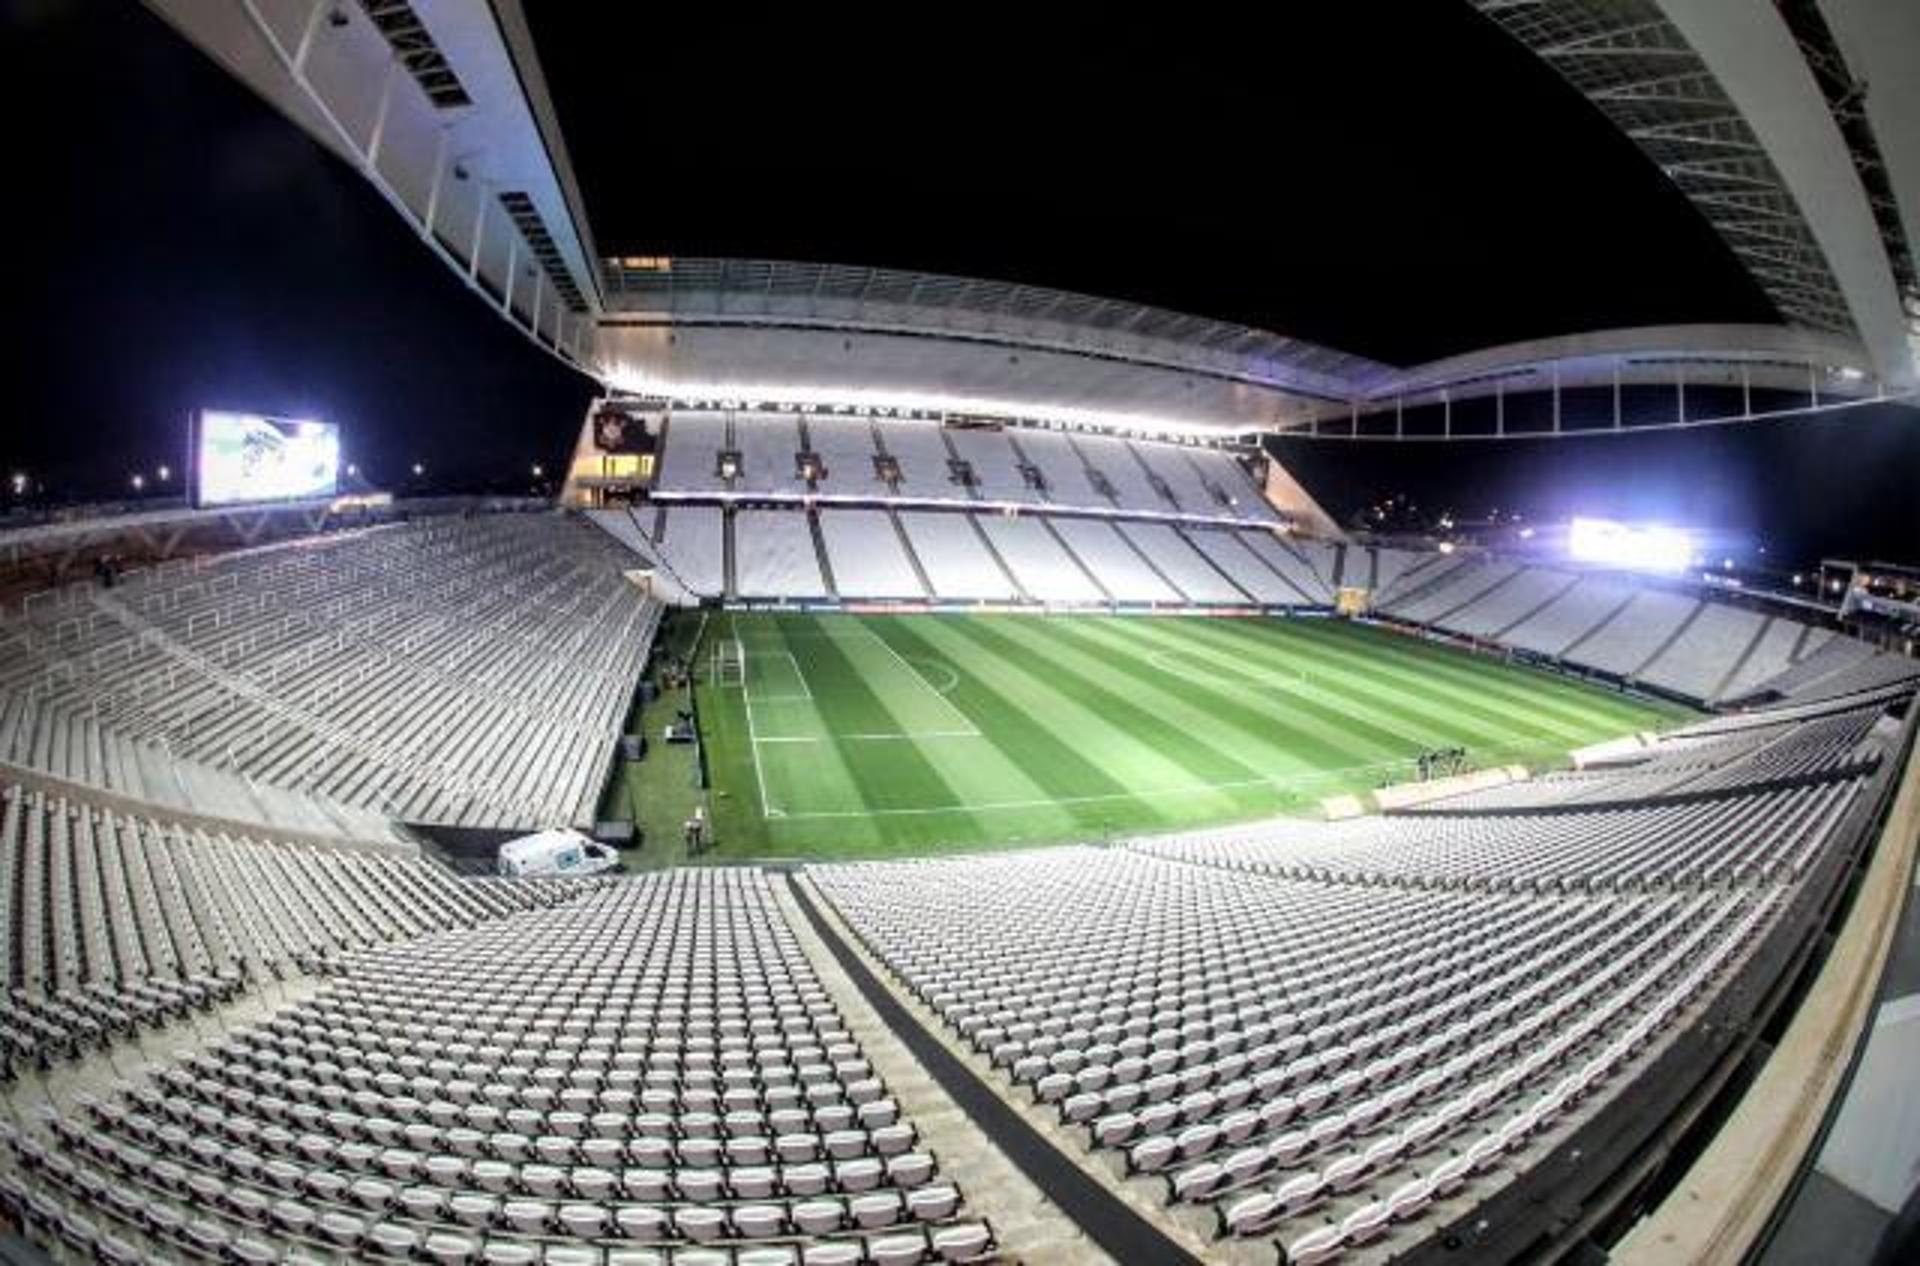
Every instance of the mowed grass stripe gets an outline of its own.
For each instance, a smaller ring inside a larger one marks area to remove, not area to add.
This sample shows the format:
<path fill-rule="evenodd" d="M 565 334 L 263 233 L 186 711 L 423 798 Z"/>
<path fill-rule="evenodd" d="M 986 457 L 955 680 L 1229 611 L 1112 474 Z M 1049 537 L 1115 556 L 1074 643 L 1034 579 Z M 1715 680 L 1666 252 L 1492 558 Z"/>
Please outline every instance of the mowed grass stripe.
<path fill-rule="evenodd" d="M 1256 628 L 1221 627 L 1183 630 L 1192 645 L 1218 649 L 1221 654 L 1308 676 L 1308 685 L 1330 690 L 1347 716 L 1391 716 L 1402 723 L 1397 732 L 1411 737 L 1410 746 L 1401 747 L 1402 754 L 1449 744 L 1510 750 L 1517 746 L 1554 747 L 1569 736 L 1528 722 L 1506 707 L 1487 705 L 1448 686 L 1437 698 L 1433 682 L 1393 671 L 1381 672 L 1378 664 L 1364 658 L 1335 653 L 1303 637 Z M 1516 733 L 1529 741 L 1516 745 Z"/>
<path fill-rule="evenodd" d="M 856 799 L 848 803 L 830 803 L 819 810 L 852 812 L 886 808 L 913 808 L 957 802 L 949 784 L 915 743 L 904 741 L 874 744 L 848 739 L 845 735 L 899 731 L 892 713 L 870 687 L 836 640 L 830 637 L 804 637 L 805 625 L 819 617 L 782 615 L 776 625 L 815 691 L 814 705 L 823 721 L 829 742 L 849 774 Z M 803 635 L 787 642 L 787 630 L 797 625 Z M 809 796 L 809 809 L 817 803 Z"/>
<path fill-rule="evenodd" d="M 1579 741 L 1601 723 L 1598 717 L 1564 714 L 1544 706 L 1537 689 L 1530 683 L 1518 690 L 1503 688 L 1498 667 L 1458 661 L 1465 652 L 1448 652 L 1447 663 L 1417 663 L 1387 654 L 1388 648 L 1357 645 L 1338 631 L 1329 636 L 1319 621 L 1301 621 L 1298 629 L 1288 629 L 1287 652 L 1323 664 L 1342 667 L 1379 689 L 1395 689 L 1419 699 L 1436 712 L 1450 708 L 1504 731 L 1528 737 L 1546 745 Z"/>
<path fill-rule="evenodd" d="M 1153 658 L 1157 653 L 1176 658 L 1191 651 L 1190 644 L 1176 631 L 1154 627 L 1160 621 L 1114 618 L 1051 625 L 1051 631 L 1077 642 L 1077 649 L 1110 667 L 1124 672 L 1157 696 L 1169 696 L 1199 709 L 1203 723 L 1225 724 L 1239 731 L 1251 743 L 1270 752 L 1266 762 L 1316 771 L 1370 764 L 1395 757 L 1418 746 L 1417 740 L 1361 719 L 1299 691 L 1277 699 L 1277 683 L 1237 665 L 1218 665 L 1225 680 L 1211 682 L 1167 670 Z"/>
<path fill-rule="evenodd" d="M 1519 749 L 1539 758 L 1686 714 L 1390 632 L 1331 621 L 933 615 L 863 617 L 785 613 L 712 620 L 706 637 L 737 636 L 750 657 L 766 656 L 754 685 L 788 698 L 747 708 L 741 689 L 701 686 L 702 722 L 715 789 L 716 860 L 772 855 L 896 855 L 1208 824 L 1280 812 L 1316 797 L 1375 785 L 1383 765 L 1425 748 L 1460 743 L 1484 762 Z M 760 818 L 748 716 L 763 739 L 776 734 L 815 741 L 758 744 L 770 806 L 805 816 Z"/>
<path fill-rule="evenodd" d="M 1025 643 L 1009 635 L 1012 628 L 1033 618 L 1021 616 L 957 618 L 940 631 L 980 649 L 999 678 L 1029 695 L 1034 716 L 1085 751 L 1126 788 L 1152 798 L 1174 788 L 1193 788 L 1202 808 L 1218 813 L 1257 811 L 1272 802 L 1259 796 L 1261 788 L 1250 786 L 1262 776 L 1251 767 L 1189 741 L 1188 736 L 1071 665 L 1038 661 Z M 1242 785 L 1215 790 L 1218 783 Z"/>
<path fill-rule="evenodd" d="M 978 653 L 949 653 L 927 635 L 926 625 L 946 618 L 934 615 L 876 618 L 872 630 L 904 657 L 941 664 L 956 676 L 956 684 L 948 698 L 990 738 L 995 751 L 1030 783 L 1035 794 L 1016 799 L 1052 798 L 1070 820 L 1068 825 L 1096 831 L 1112 825 L 1117 810 L 1157 818 L 1152 807 L 1134 798 L 1131 790 L 1083 755 L 1077 747 L 1045 725 L 1012 692 L 996 687 L 978 667 Z M 1007 810 L 996 814 L 1004 828 Z"/>
<path fill-rule="evenodd" d="M 1343 667 L 1361 679 L 1392 685 L 1439 708 L 1451 708 L 1505 730 L 1539 740 L 1544 745 L 1573 745 L 1596 733 L 1620 733 L 1631 727 L 1632 721 L 1611 722 L 1600 709 L 1555 705 L 1550 692 L 1541 690 L 1540 683 L 1526 682 L 1516 687 L 1505 680 L 1506 666 L 1473 662 L 1464 651 L 1441 650 L 1442 660 L 1396 654 L 1406 648 L 1391 645 L 1398 635 L 1370 632 L 1354 637 L 1345 629 L 1328 629 L 1326 621 L 1304 620 L 1284 632 L 1288 652 L 1326 665 Z M 1280 635 L 1272 630 L 1247 630 L 1240 635 L 1254 644 L 1272 645 Z"/>
<path fill-rule="evenodd" d="M 1526 666 L 1484 661 L 1470 652 L 1420 641 L 1416 636 L 1363 625 L 1335 624 L 1330 621 L 1303 621 L 1303 634 L 1328 644 L 1360 649 L 1413 670 L 1434 672 L 1488 695 L 1542 708 L 1574 725 L 1612 727 L 1617 734 L 1637 725 L 1643 729 L 1649 717 L 1663 715 L 1665 710 L 1651 704 L 1615 696 L 1577 682 L 1561 679 Z"/>
<path fill-rule="evenodd" d="M 1396 697 L 1381 695 L 1360 707 L 1358 698 L 1369 693 L 1350 673 L 1334 672 L 1298 679 L 1303 670 L 1297 661 L 1247 655 L 1244 649 L 1210 639 L 1198 627 L 1163 627 L 1162 621 L 1115 621 L 1111 634 L 1139 650 L 1153 669 L 1185 689 L 1253 701 L 1253 705 L 1274 718 L 1271 724 L 1292 726 L 1290 719 L 1312 718 L 1316 732 L 1335 736 L 1329 744 L 1352 757 L 1319 761 L 1319 768 L 1332 769 L 1402 758 L 1434 745 L 1432 716 L 1402 704 Z M 1243 688 L 1237 693 L 1228 689 L 1237 682 Z M 1209 684 L 1208 675 L 1224 679 Z"/>
<path fill-rule="evenodd" d="M 1246 784 L 1272 775 L 1221 746 L 1220 727 L 1176 697 L 1127 675 L 1122 665 L 1105 663 L 1082 647 L 1061 642 L 1063 631 L 1046 627 L 1052 622 L 1013 615 L 972 623 L 961 630 L 1009 658 L 1024 651 L 1046 660 L 1047 679 L 1103 716 L 1109 725 L 1147 742 L 1196 782 L 1220 785 L 1220 793 L 1234 804 L 1251 810 L 1271 801 L 1262 788 Z M 1156 699 L 1159 710 L 1136 701 L 1144 697 Z"/>

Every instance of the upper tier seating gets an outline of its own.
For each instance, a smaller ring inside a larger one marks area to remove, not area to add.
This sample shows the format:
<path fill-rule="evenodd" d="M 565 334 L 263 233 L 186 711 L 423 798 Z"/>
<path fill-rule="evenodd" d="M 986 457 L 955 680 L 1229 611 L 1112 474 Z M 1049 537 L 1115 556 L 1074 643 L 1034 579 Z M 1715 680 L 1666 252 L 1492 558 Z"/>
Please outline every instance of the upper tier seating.
<path fill-rule="evenodd" d="M 946 429 L 946 436 L 958 458 L 968 463 L 974 479 L 973 492 L 977 498 L 984 501 L 1035 504 L 1042 500 L 1040 491 L 1030 486 L 1020 471 L 1020 459 L 1006 433 L 998 429 L 951 427 Z"/>
<path fill-rule="evenodd" d="M 427 520 L 231 555 L 205 557 L 130 575 L 112 590 L 74 584 L 5 626 L 0 689 L 73 711 L 96 712 L 109 730 L 193 760 L 410 821 L 513 827 L 587 822 L 661 611 L 621 575 L 631 559 L 612 539 L 578 519 L 542 514 Z"/>
<path fill-rule="evenodd" d="M 1187 449 L 1187 459 L 1200 473 L 1210 492 L 1214 492 L 1213 503 L 1224 505 L 1237 517 L 1255 522 L 1273 523 L 1278 521 L 1278 516 L 1246 469 L 1229 453 L 1216 449 Z"/>
<path fill-rule="evenodd" d="M 659 486 L 688 491 L 723 491 L 729 485 L 719 474 L 721 452 L 728 448 L 728 424 L 724 414 L 693 411 L 677 411 L 669 417 L 662 448 Z"/>
<path fill-rule="evenodd" d="M 876 454 L 871 423 L 864 419 L 813 416 L 806 420 L 808 437 L 812 451 L 818 456 L 826 473 L 818 483 L 817 492 L 830 497 L 883 497 L 891 495 L 891 489 L 879 478 L 874 459 Z"/>
<path fill-rule="evenodd" d="M 800 497 L 807 491 L 806 481 L 800 477 L 797 456 L 802 449 L 798 421 L 792 414 L 737 414 L 732 425 L 733 444 L 740 457 L 739 474 L 733 485 L 733 491 L 754 494 L 780 494 Z"/>
<path fill-rule="evenodd" d="M 1845 696 L 1920 677 L 1920 661 L 1875 649 L 1851 637 L 1836 635 L 1821 641 L 1810 651 L 1803 646 L 1803 658 L 1786 670 L 1752 688 L 1751 693 L 1777 695 L 1792 700 L 1814 701 Z"/>
<path fill-rule="evenodd" d="M 279 1260 L 284 1252 L 455 1263 L 607 1262 L 658 1263 L 717 1266 L 886 1265 L 990 1260 L 996 1249 L 991 1227 L 965 1215 L 963 1201 L 856 1043 L 813 971 L 763 875 L 713 868 L 634 878 L 571 905 L 342 956 L 333 981 L 312 997 L 49 1121 L 45 1135 L 0 1134 L 0 1160 L 16 1175 L 0 1197 L 43 1238 L 66 1236 L 114 1261 L 209 1253 L 242 1262 Z"/>
<path fill-rule="evenodd" d="M 829 595 L 805 512 L 794 510 L 740 510 L 734 517 L 735 586 L 739 597 L 793 600 L 818 599 Z"/>
<path fill-rule="evenodd" d="M 1113 437 L 1079 434 L 1071 437 L 1071 443 L 1089 468 L 1099 473 L 1112 493 L 1112 504 L 1122 510 L 1135 513 L 1170 514 L 1178 512 L 1176 506 L 1153 486 L 1146 469 L 1125 440 Z"/>
<path fill-rule="evenodd" d="M 1019 433 L 1019 447 L 1030 464 L 1040 471 L 1045 487 L 1046 499 L 1051 503 L 1070 506 L 1110 507 L 1112 503 L 1092 482 L 1089 471 L 1067 434 L 1052 431 L 1034 430 Z"/>
<path fill-rule="evenodd" d="M 1161 483 L 1179 511 L 1191 515 L 1211 516 L 1234 515 L 1236 510 L 1215 496 L 1203 478 L 1199 468 L 1189 459 L 1190 447 L 1137 440 L 1128 444 L 1134 454 Z"/>
<path fill-rule="evenodd" d="M 897 496 L 919 500 L 944 500 L 965 502 L 971 498 L 968 489 L 954 481 L 952 467 L 953 455 L 946 442 L 944 426 L 930 422 L 902 422 L 889 425 L 875 425 L 874 434 L 897 465 L 900 476 Z"/>
<path fill-rule="evenodd" d="M 1066 432 L 1026 426 L 955 425 L 919 420 L 755 412 L 675 411 L 669 419 L 656 488 L 666 494 L 727 494 L 800 500 L 803 496 L 1052 505 L 1086 511 L 1270 523 L 1278 518 L 1248 473 L 1230 453 L 1216 449 L 1085 432 Z M 826 473 L 811 486 L 800 475 L 797 456 L 806 450 L 817 455 Z M 892 458 L 900 475 L 896 487 L 882 480 L 874 460 L 879 453 Z M 730 480 L 720 475 L 723 452 L 739 454 L 738 472 Z M 971 469 L 972 487 L 956 480 L 955 461 Z"/>
<path fill-rule="evenodd" d="M 899 519 L 938 599 L 1012 601 L 1020 597 L 1013 584 L 994 557 L 970 517 L 964 513 L 944 512 L 900 511 Z"/>

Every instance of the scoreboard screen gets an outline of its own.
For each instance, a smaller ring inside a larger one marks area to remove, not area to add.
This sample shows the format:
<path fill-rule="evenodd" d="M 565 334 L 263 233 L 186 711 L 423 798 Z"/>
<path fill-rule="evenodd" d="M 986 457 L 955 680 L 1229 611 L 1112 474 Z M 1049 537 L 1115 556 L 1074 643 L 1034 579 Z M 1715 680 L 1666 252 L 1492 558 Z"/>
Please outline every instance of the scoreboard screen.
<path fill-rule="evenodd" d="M 195 430 L 195 504 L 210 506 L 333 497 L 338 490 L 339 439 L 338 426 L 313 420 L 276 418 L 255 414 L 208 410 L 198 414 Z"/>

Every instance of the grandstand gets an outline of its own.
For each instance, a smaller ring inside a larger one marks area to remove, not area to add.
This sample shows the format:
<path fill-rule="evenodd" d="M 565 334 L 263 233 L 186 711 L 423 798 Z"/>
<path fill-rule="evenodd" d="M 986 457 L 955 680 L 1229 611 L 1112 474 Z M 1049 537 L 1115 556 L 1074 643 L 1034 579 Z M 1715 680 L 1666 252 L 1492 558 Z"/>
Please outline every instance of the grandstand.
<path fill-rule="evenodd" d="M 1893 230 L 1914 199 L 1879 92 L 1829 102 L 1838 64 L 1906 46 L 1847 0 L 1726 17 L 1665 0 L 1476 5 L 1672 169 L 1782 313 L 1783 324 L 1595 330 L 1400 367 L 1229 322 L 1031 285 L 851 265 L 598 253 L 523 6 L 513 0 L 325 6 L 149 0 L 168 25 L 354 168 L 488 307 L 594 387 L 566 468 L 542 498 L 411 497 L 333 480 L 316 495 L 197 504 L 21 517 L 0 543 L 0 1259 L 681 1266 L 1774 1260 L 1824 1146 L 1909 1180 L 1916 1150 L 1886 1089 L 1908 1075 L 1920 796 L 1920 668 L 1909 626 L 1835 593 L 1574 555 L 1552 531 L 1373 533 L 1335 521 L 1271 436 L 1443 441 L 1516 437 L 1737 424 L 1795 409 L 1842 414 L 1913 392 L 1910 253 Z M 611 872 L 505 879 L 490 865 L 503 843 L 560 827 L 620 846 Z M 1676 154 L 1700 138 L 1665 75 L 1741 160 L 1743 224 Z M 1670 393 L 1672 418 L 1638 425 L 1629 402 Z"/>

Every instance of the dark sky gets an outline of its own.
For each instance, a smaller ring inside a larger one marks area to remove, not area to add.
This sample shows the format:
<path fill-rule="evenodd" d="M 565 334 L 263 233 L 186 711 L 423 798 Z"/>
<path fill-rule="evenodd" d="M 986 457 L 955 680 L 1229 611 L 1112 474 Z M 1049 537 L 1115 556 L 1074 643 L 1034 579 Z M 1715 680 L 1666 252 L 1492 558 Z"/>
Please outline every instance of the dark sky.
<path fill-rule="evenodd" d="M 528 4 L 527 9 L 602 252 L 780 257 L 888 265 L 1061 286 L 1235 320 L 1402 364 L 1521 338 L 1668 321 L 1775 319 L 1766 301 L 1683 197 L 1602 117 L 1534 57 L 1459 0 L 1346 0 L 1195 9 L 1113 6 L 1068 21 L 1040 17 L 1050 6 L 901 9 L 895 22 L 816 5 L 721 13 L 704 6 Z"/>
<path fill-rule="evenodd" d="M 1371 0 L 1134 20 L 1108 10 L 1064 30 L 975 7 L 841 25 L 818 6 L 771 17 L 759 12 L 539 2 L 528 5 L 602 248 L 611 252 L 713 253 L 917 267 L 1075 288 L 1243 321 L 1401 363 L 1510 339 L 1645 322 L 1770 319 L 1766 303 L 1683 199 L 1583 101 L 1460 2 Z M 2 255 L 7 403 L 0 467 L 31 470 L 65 494 L 99 496 L 182 451 L 186 413 L 205 405 L 322 416 L 345 424 L 351 456 L 391 487 L 420 459 L 436 484 L 518 480 L 534 461 L 558 462 L 594 389 L 488 313 L 360 179 L 131 0 L 0 0 L 0 87 L 13 127 L 12 248 Z M 1843 478 L 1859 433 L 1820 422 L 1661 440 L 1653 463 L 1622 457 L 1626 443 L 1319 446 L 1304 462 L 1331 502 L 1380 495 L 1420 474 L 1471 502 L 1497 486 L 1545 505 L 1671 485 L 1678 515 L 1782 522 L 1785 536 L 1859 536 L 1859 549 L 1911 555 L 1919 534 L 1906 495 L 1853 501 L 1920 464 L 1913 426 L 1889 426 L 1857 479 Z M 1789 503 L 1764 473 L 1775 468 L 1834 472 Z"/>
<path fill-rule="evenodd" d="M 5 95 L 14 173 L 33 173 L 7 195 L 13 246 L 4 253 L 6 423 L 0 434 L 0 466 L 46 474 L 58 488 L 96 497 L 125 488 L 128 471 L 180 458 L 189 411 L 208 405 L 323 418 L 342 423 L 350 457 L 387 486 L 401 486 L 412 461 L 425 461 L 435 482 L 528 475 L 535 460 L 556 466 L 570 449 L 593 383 L 539 351 L 483 306 L 361 179 L 132 0 L 0 0 L 0 92 Z"/>
<path fill-rule="evenodd" d="M 1796 419 L 1684 431 L 1501 442 L 1403 443 L 1280 438 L 1268 446 L 1342 522 L 1384 496 L 1405 495 L 1431 517 L 1447 511 L 1459 518 L 1483 518 L 1495 509 L 1555 522 L 1579 515 L 1689 526 L 1744 565 L 1798 568 L 1834 556 L 1920 562 L 1920 499 L 1913 495 L 1920 469 L 1920 410 L 1885 405 Z"/>

